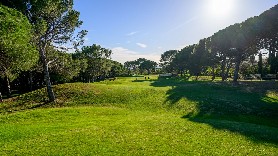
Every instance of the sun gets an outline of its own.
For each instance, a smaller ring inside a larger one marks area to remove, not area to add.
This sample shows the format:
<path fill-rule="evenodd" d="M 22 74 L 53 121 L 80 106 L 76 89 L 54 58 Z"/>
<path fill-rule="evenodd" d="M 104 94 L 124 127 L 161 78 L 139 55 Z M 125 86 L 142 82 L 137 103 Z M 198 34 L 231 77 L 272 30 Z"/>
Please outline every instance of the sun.
<path fill-rule="evenodd" d="M 229 17 L 230 13 L 231 15 L 234 8 L 235 0 L 207 0 L 206 9 L 207 7 L 207 15 L 213 18 L 227 17 L 228 15 Z"/>

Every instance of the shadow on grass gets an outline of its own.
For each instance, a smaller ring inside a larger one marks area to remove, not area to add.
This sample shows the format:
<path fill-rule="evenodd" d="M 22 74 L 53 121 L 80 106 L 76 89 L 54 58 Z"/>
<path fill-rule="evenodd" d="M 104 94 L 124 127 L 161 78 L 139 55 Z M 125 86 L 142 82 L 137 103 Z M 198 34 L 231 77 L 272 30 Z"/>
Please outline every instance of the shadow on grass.
<path fill-rule="evenodd" d="M 30 92 L 14 97 L 4 100 L 4 102 L 0 104 L 0 114 L 12 113 L 20 111 L 29 110 L 44 107 L 51 105 L 52 103 L 48 101 L 46 91 L 43 87 L 42 89 L 40 89 Z"/>
<path fill-rule="evenodd" d="M 147 80 L 134 80 L 131 82 L 153 82 L 155 80 L 149 79 Z"/>
<path fill-rule="evenodd" d="M 167 98 L 165 102 L 169 105 L 174 106 L 182 99 L 185 99 L 196 102 L 196 110 L 185 115 L 183 117 L 195 122 L 204 123 L 208 124 L 218 129 L 239 133 L 251 139 L 256 142 L 267 142 L 277 144 L 278 142 L 278 101 L 277 94 L 278 82 L 241 82 L 234 84 L 235 83 L 209 82 L 185 82 L 181 80 L 159 80 L 152 83 L 152 86 L 158 87 L 171 86 L 172 88 L 167 91 Z M 269 94 L 276 94 L 276 96 L 272 96 Z"/>

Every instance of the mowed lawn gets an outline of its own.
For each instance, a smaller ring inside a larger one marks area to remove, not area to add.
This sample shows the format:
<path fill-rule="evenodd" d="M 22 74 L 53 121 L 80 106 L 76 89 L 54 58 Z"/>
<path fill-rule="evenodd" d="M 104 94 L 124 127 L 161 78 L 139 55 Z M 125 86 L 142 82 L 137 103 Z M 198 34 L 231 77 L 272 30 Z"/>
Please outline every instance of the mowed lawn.
<path fill-rule="evenodd" d="M 258 82 L 264 85 L 251 82 L 237 85 L 206 82 L 186 82 L 178 80 L 149 80 L 129 78 L 90 84 L 75 83 L 59 85 L 54 87 L 57 98 L 57 103 L 45 103 L 44 90 L 38 90 L 13 99 L 6 100 L 0 106 L 1 113 L 0 118 L 0 155 L 278 155 L 278 127 L 277 120 L 278 109 L 277 82 Z"/>

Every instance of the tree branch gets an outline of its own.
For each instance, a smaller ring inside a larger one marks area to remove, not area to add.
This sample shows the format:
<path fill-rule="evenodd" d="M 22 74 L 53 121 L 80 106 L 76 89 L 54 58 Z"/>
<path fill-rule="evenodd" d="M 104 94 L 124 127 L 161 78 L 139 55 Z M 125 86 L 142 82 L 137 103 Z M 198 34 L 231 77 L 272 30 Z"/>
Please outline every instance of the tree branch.
<path fill-rule="evenodd" d="M 58 60 L 58 58 L 55 58 L 55 59 L 48 62 L 47 65 L 47 66 L 52 63 Z"/>

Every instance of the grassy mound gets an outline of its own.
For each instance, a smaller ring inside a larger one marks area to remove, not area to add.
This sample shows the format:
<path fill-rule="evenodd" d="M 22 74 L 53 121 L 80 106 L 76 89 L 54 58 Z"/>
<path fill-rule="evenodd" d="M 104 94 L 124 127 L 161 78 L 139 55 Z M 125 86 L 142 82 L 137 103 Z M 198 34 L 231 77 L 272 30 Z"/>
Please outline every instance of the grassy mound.
<path fill-rule="evenodd" d="M 237 84 L 229 83 L 201 82 L 186 82 L 182 80 L 146 80 L 142 78 L 121 78 L 114 81 L 106 81 L 92 84 L 80 83 L 63 84 L 54 86 L 55 94 L 58 100 L 54 103 L 47 103 L 47 97 L 44 89 L 34 91 L 6 101 L 0 104 L 0 151 L 0 155 L 10 154 L 37 155 L 41 151 L 47 154 L 71 154 L 124 155 L 141 155 L 145 154 L 180 155 L 191 154 L 228 155 L 275 155 L 278 151 L 278 82 L 242 82 Z"/>
<path fill-rule="evenodd" d="M 0 113 L 12 112 L 43 107 L 58 107 L 81 106 L 110 106 L 123 108 L 127 108 L 135 110 L 160 111 L 168 111 L 183 115 L 187 118 L 217 118 L 263 124 L 265 124 L 277 127 L 278 123 L 278 93 L 277 89 L 278 87 L 278 82 L 241 82 L 241 84 L 205 82 L 185 82 L 182 80 L 149 80 L 130 78 L 122 78 L 115 81 L 106 81 L 98 83 L 75 83 L 63 84 L 54 86 L 54 91 L 57 98 L 56 103 L 47 103 L 47 98 L 45 89 L 37 90 L 6 101 L 0 105 Z"/>

